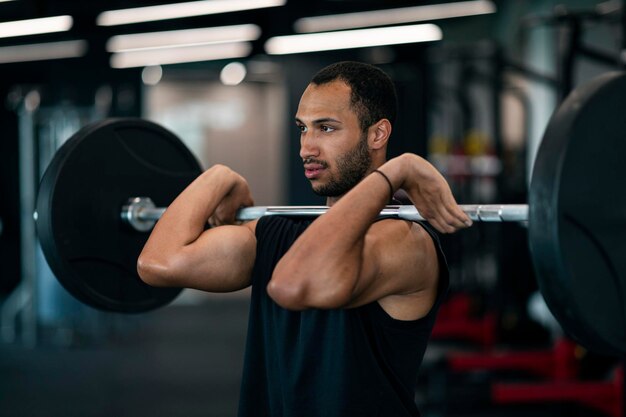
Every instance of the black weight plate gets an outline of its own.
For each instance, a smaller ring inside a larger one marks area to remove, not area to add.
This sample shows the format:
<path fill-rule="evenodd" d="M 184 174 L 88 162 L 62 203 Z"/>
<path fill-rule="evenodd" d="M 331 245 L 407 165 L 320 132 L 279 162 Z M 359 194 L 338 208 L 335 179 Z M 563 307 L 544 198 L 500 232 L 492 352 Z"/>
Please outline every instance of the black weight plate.
<path fill-rule="evenodd" d="M 600 353 L 619 356 L 626 355 L 626 112 L 626 73 L 612 71 L 597 78 L 573 91 L 551 118 L 538 152 L 533 172 L 529 197 L 529 243 L 540 289 L 550 310 L 568 334 L 584 346 Z"/>
<path fill-rule="evenodd" d="M 104 310 L 129 313 L 147 311 L 167 304 L 179 294 L 180 288 L 154 288 L 142 283 L 136 271 L 136 261 L 150 233 L 136 232 L 121 221 L 121 209 L 129 197 L 139 196 L 150 197 L 158 207 L 168 206 L 183 189 L 203 171 L 194 156 L 174 134 L 149 121 L 132 119 L 109 119 L 86 126 L 74 135 L 58 150 L 42 178 L 37 201 L 37 230 L 45 257 L 58 280 L 76 298 L 93 307 Z"/>

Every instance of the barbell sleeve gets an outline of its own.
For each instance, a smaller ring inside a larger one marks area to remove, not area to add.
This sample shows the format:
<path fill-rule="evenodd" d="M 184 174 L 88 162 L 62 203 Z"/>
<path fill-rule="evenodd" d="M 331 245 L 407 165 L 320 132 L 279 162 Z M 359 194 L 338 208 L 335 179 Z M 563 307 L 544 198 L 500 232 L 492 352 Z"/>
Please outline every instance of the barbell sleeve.
<path fill-rule="evenodd" d="M 524 222 L 528 220 L 528 205 L 523 204 L 513 205 L 498 205 L 460 205 L 461 209 L 474 221 L 483 222 Z M 133 197 L 122 209 L 122 219 L 138 231 L 150 231 L 155 223 L 162 215 L 166 209 L 161 207 L 156 207 L 150 198 L 144 197 Z M 240 209 L 235 216 L 238 221 L 248 221 L 257 219 L 264 216 L 277 215 L 283 215 L 291 217 L 313 217 L 321 215 L 327 212 L 330 207 L 324 206 L 254 206 Z M 381 210 L 379 217 L 386 218 L 395 217 L 412 221 L 424 221 L 425 219 L 413 205 L 389 205 Z"/>

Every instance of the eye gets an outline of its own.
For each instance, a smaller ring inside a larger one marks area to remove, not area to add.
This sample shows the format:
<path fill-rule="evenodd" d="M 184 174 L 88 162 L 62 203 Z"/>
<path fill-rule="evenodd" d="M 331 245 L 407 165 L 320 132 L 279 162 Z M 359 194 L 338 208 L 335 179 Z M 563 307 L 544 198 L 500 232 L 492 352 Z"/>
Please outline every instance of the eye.
<path fill-rule="evenodd" d="M 320 128 L 323 132 L 331 132 L 335 130 L 333 127 L 325 125 L 321 125 Z"/>
<path fill-rule="evenodd" d="M 306 126 L 299 124 L 298 123 L 297 128 L 301 133 L 303 133 L 307 131 L 307 130 Z"/>

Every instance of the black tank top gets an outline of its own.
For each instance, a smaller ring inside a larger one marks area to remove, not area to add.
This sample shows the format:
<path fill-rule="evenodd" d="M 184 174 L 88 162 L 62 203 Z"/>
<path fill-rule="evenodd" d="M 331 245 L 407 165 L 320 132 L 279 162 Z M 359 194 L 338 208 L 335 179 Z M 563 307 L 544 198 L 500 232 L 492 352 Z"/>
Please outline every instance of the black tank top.
<path fill-rule="evenodd" d="M 256 261 L 253 272 L 248 332 L 238 416 L 243 417 L 263 417 L 420 416 L 414 400 L 417 374 L 435 318 L 436 312 L 448 288 L 448 269 L 436 235 L 424 225 L 435 242 L 440 264 L 440 273 L 437 298 L 431 311 L 423 318 L 413 321 L 396 320 L 387 314 L 377 302 L 350 309 L 289 311 L 279 306 L 267 295 L 266 288 L 276 264 L 313 220 L 268 216 L 260 219 L 256 227 L 257 247 Z"/>

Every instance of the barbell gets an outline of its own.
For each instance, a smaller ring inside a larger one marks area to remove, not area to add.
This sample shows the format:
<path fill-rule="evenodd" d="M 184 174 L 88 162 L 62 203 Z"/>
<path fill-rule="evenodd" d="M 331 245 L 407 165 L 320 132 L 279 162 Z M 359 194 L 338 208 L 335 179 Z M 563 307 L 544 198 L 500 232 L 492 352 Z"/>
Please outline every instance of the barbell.
<path fill-rule="evenodd" d="M 167 208 L 157 207 L 149 197 L 131 197 L 121 210 L 121 219 L 137 231 L 150 231 Z M 528 220 L 528 205 L 522 204 L 494 205 L 460 205 L 461 209 L 474 221 L 489 222 L 524 222 Z M 238 221 L 250 221 L 265 216 L 279 215 L 293 217 L 316 217 L 328 212 L 329 206 L 254 206 L 239 209 L 234 217 Z M 413 205 L 388 205 L 378 213 L 378 218 L 398 218 L 413 221 L 422 221 L 426 220 Z"/>
<path fill-rule="evenodd" d="M 536 157 L 531 180 L 528 205 L 462 205 L 462 209 L 475 221 L 527 221 L 530 249 L 539 287 L 550 310 L 570 336 L 589 349 L 607 354 L 622 356 L 626 353 L 626 212 L 625 173 L 626 161 L 626 73 L 609 72 L 575 89 L 552 115 Z M 35 215 L 38 234 L 45 257 L 56 277 L 73 296 L 92 307 L 115 312 L 138 313 L 166 305 L 180 293 L 180 288 L 154 288 L 143 283 L 136 272 L 136 261 L 154 224 L 177 195 L 203 171 L 193 155 L 173 133 L 156 124 L 142 119 L 125 118 L 101 120 L 82 128 L 58 149 L 40 182 Z M 316 217 L 329 210 L 324 206 L 293 207 L 247 207 L 237 213 L 238 220 L 249 220 L 268 215 Z M 384 207 L 379 216 L 422 220 L 415 207 L 398 205 Z"/>

